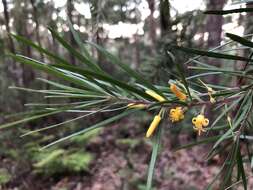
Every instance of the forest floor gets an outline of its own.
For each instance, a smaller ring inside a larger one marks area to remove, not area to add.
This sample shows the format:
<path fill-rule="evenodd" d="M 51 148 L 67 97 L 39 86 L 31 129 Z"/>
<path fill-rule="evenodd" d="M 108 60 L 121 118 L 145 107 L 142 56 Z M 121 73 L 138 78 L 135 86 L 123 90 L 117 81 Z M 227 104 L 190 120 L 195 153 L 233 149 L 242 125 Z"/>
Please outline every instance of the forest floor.
<path fill-rule="evenodd" d="M 92 162 L 89 171 L 77 175 L 63 174 L 49 178 L 36 175 L 29 171 L 25 172 L 17 179 L 8 183 L 5 187 L 0 188 L 6 190 L 19 190 L 23 189 L 28 190 L 145 190 L 145 185 L 146 175 L 151 154 L 151 145 L 150 141 L 143 138 L 143 129 L 140 129 L 140 126 L 130 122 L 127 118 L 120 123 L 105 128 L 101 134 L 93 139 L 86 148 L 94 154 L 95 158 Z M 217 157 L 207 164 L 205 157 L 209 150 L 209 146 L 198 146 L 188 149 L 174 151 L 169 133 L 163 137 L 163 146 L 156 167 L 154 185 L 156 190 L 200 190 L 205 189 L 219 171 L 222 164 Z M 183 134 L 177 138 L 184 143 L 195 140 Z M 213 190 L 219 189 L 219 185 L 215 184 Z M 12 164 L 5 161 L 6 164 Z M 253 190 L 253 187 L 248 188 Z"/>

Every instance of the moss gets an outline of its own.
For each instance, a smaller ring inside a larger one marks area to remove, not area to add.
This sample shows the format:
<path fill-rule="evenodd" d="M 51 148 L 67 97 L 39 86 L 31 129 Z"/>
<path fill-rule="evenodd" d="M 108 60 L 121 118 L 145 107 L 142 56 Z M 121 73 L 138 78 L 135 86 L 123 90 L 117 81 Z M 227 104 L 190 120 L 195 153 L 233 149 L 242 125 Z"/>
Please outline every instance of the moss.
<path fill-rule="evenodd" d="M 1 168 L 0 171 L 0 185 L 2 185 L 8 183 L 11 179 L 12 177 L 10 173 L 5 169 Z"/>
<path fill-rule="evenodd" d="M 71 154 L 63 158 L 62 163 L 62 164 L 68 171 L 73 172 L 78 172 L 87 170 L 89 165 L 93 158 L 93 157 L 90 153 L 84 152 L 79 152 Z"/>
<path fill-rule="evenodd" d="M 49 150 L 34 154 L 34 159 L 35 163 L 33 165 L 35 168 L 35 172 L 43 175 L 50 176 L 55 174 L 67 172 L 72 173 L 76 173 L 80 172 L 85 171 L 87 170 L 89 165 L 93 158 L 93 157 L 90 153 L 82 151 L 76 152 L 69 152 L 63 149 L 56 149 L 54 150 Z"/>

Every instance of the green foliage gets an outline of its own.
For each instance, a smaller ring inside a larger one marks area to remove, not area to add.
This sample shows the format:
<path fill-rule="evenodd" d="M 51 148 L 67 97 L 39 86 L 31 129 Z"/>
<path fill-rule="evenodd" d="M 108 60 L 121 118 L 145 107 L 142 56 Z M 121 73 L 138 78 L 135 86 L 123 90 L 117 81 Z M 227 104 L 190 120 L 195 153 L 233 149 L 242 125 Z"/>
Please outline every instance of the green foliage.
<path fill-rule="evenodd" d="M 124 139 L 117 139 L 117 143 L 129 146 L 131 149 L 135 147 L 140 144 L 140 140 L 136 139 L 131 139 L 128 138 Z"/>
<path fill-rule="evenodd" d="M 87 153 L 77 152 L 65 157 L 63 160 L 63 166 L 67 168 L 69 172 L 70 171 L 79 172 L 83 171 L 88 170 L 88 167 L 90 163 L 93 159 L 93 156 L 91 154 Z"/>
<path fill-rule="evenodd" d="M 94 138 L 100 133 L 101 129 L 95 129 L 91 131 L 74 137 L 70 140 L 70 142 L 75 143 L 75 144 L 80 146 L 80 144 L 84 144 L 88 142 L 93 138 Z"/>
<path fill-rule="evenodd" d="M 33 157 L 34 162 L 33 166 L 35 167 L 35 172 L 41 174 L 50 176 L 51 175 L 52 175 L 69 172 L 67 173 L 78 173 L 83 171 L 87 171 L 90 163 L 93 159 L 93 157 L 90 153 L 86 152 L 78 151 L 80 152 L 70 152 L 63 149 L 57 149 L 53 150 L 48 150 L 37 152 L 37 154 L 34 154 L 34 159 Z"/>
<path fill-rule="evenodd" d="M 0 171 L 0 185 L 3 185 L 9 182 L 12 178 L 11 174 L 5 169 L 1 168 Z"/>
<path fill-rule="evenodd" d="M 50 85 L 53 89 L 37 90 L 21 88 L 16 89 L 43 94 L 46 98 L 55 99 L 55 103 L 39 104 L 40 108 L 13 122 L 1 125 L 1 130 L 56 114 L 65 113 L 78 113 L 79 115 L 72 119 L 68 119 L 64 122 L 41 128 L 24 134 L 24 136 L 32 136 L 42 131 L 51 129 L 99 113 L 108 113 L 108 117 L 92 125 L 85 125 L 75 131 L 69 129 L 70 133 L 61 131 L 59 138 L 52 140 L 48 134 L 42 142 L 50 141 L 47 145 L 43 146 L 40 152 L 33 148 L 29 150 L 37 172 L 49 175 L 53 175 L 60 172 L 78 172 L 87 170 L 90 162 L 93 158 L 91 154 L 83 150 L 78 146 L 98 132 L 92 130 L 97 130 L 132 114 L 141 111 L 154 113 L 155 117 L 150 127 L 153 131 L 156 129 L 154 136 L 153 149 L 148 170 L 146 190 L 151 190 L 157 157 L 159 153 L 163 132 L 160 122 L 168 117 L 174 122 L 171 118 L 180 115 L 180 119 L 184 119 L 184 114 L 191 115 L 193 128 L 199 135 L 203 132 L 210 132 L 217 131 L 209 136 L 180 148 L 187 148 L 201 144 L 214 143 L 208 155 L 209 160 L 222 151 L 229 152 L 218 176 L 223 172 L 221 188 L 224 189 L 230 185 L 241 180 L 245 189 L 247 189 L 247 178 L 244 163 L 245 152 L 241 151 L 242 141 L 249 143 L 252 126 L 252 101 L 253 95 L 252 84 L 252 55 L 241 56 L 217 52 L 213 52 L 231 43 L 239 44 L 245 48 L 252 48 L 252 42 L 242 37 L 231 34 L 226 35 L 233 41 L 209 51 L 177 46 L 169 46 L 166 56 L 176 65 L 177 71 L 174 76 L 181 81 L 169 80 L 169 83 L 177 84 L 177 90 L 169 89 L 167 85 L 159 86 L 151 83 L 130 67 L 101 46 L 91 43 L 87 43 L 96 49 L 113 64 L 129 75 L 131 80 L 122 80 L 111 75 L 100 68 L 98 61 L 93 58 L 71 25 L 71 31 L 80 48 L 81 52 L 72 47 L 62 36 L 52 29 L 50 31 L 53 37 L 72 55 L 82 64 L 73 66 L 59 56 L 44 49 L 30 41 L 18 36 L 14 36 L 17 40 L 30 46 L 54 60 L 54 64 L 48 64 L 23 55 L 9 54 L 15 61 L 28 65 L 72 84 L 68 85 L 61 82 L 54 82 L 50 80 L 40 80 Z M 244 66 L 240 71 L 233 68 L 218 67 L 209 65 L 201 57 L 207 57 L 226 61 L 225 63 L 233 64 L 237 61 L 243 61 Z M 223 81 L 219 84 L 205 83 L 199 79 L 208 75 L 220 75 L 238 81 L 232 87 Z M 199 55 L 186 62 L 186 71 L 182 63 L 177 63 L 170 51 L 171 49 Z M 55 146 L 60 143 L 67 141 L 74 144 L 78 147 L 78 151 L 69 150 Z M 207 128 L 209 121 L 205 114 L 206 109 L 216 110 L 215 119 Z M 126 140 L 117 141 L 134 147 L 138 142 Z M 173 116 L 173 107 L 181 107 L 181 112 Z M 190 70 L 198 72 L 186 77 Z M 179 94 L 184 95 L 187 99 L 182 101 Z M 234 179 L 234 171 L 239 175 Z M 56 102 L 60 99 L 66 102 Z M 55 145 L 54 149 L 47 148 Z M 182 130 L 189 130 L 182 127 Z M 208 188 L 212 186 L 212 182 Z"/>
<path fill-rule="evenodd" d="M 24 154 L 28 156 L 27 159 L 31 162 L 34 168 L 34 172 L 41 175 L 49 176 L 53 176 L 57 174 L 64 173 L 71 173 L 73 174 L 89 170 L 89 165 L 93 159 L 93 155 L 81 147 L 86 143 L 92 138 L 97 137 L 99 130 L 95 130 L 90 132 L 76 137 L 70 140 L 70 144 L 75 146 L 75 148 L 70 149 L 55 147 L 51 149 L 41 150 L 39 148 L 38 142 L 29 142 L 25 144 L 25 149 L 26 153 Z M 49 138 L 42 138 L 39 142 L 47 141 L 51 138 L 49 136 L 45 136 Z M 34 133 L 33 136 L 35 139 L 41 137 L 41 135 Z"/>

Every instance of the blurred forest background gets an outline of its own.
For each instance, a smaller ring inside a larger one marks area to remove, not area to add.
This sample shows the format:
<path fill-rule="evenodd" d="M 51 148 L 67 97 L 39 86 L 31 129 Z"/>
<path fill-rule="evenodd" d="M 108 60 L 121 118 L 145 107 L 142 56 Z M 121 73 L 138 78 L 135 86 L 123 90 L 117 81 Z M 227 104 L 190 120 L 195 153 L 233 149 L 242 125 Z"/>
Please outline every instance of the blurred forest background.
<path fill-rule="evenodd" d="M 26 110 L 30 103 L 35 103 L 41 101 L 54 103 L 54 98 L 43 99 L 36 94 L 13 90 L 8 86 L 15 86 L 39 89 L 49 89 L 47 85 L 41 83 L 37 78 L 53 79 L 49 76 L 36 72 L 28 66 L 24 66 L 10 59 L 5 53 L 12 52 L 35 58 L 48 63 L 53 63 L 41 54 L 35 52 L 32 48 L 14 40 L 10 34 L 14 33 L 29 39 L 49 50 L 57 53 L 74 65 L 79 65 L 78 61 L 53 39 L 47 29 L 48 26 L 56 30 L 70 42 L 72 46 L 78 48 L 67 24 L 67 16 L 73 24 L 74 29 L 79 32 L 83 40 L 91 41 L 104 47 L 156 84 L 167 84 L 168 80 L 173 77 L 175 67 L 165 55 L 164 48 L 170 44 L 183 45 L 187 47 L 196 47 L 200 49 L 211 49 L 225 42 L 223 35 L 224 31 L 240 35 L 253 33 L 253 17 L 249 14 L 240 14 L 224 16 L 204 15 L 200 10 L 211 9 L 224 9 L 238 6 L 235 1 L 226 0 L 85 0 L 1 0 L 0 11 L 0 123 L 6 122 L 9 116 Z M 144 189 L 151 148 L 150 142 L 144 138 L 145 131 L 151 118 L 140 114 L 133 118 L 128 118 L 105 129 L 76 137 L 65 143 L 43 151 L 39 151 L 40 146 L 46 144 L 56 137 L 64 136 L 67 130 L 76 130 L 109 115 L 103 114 L 42 133 L 37 133 L 31 136 L 20 138 L 21 134 L 27 131 L 63 121 L 68 117 L 71 118 L 71 114 L 62 114 L 31 122 L 19 128 L 0 132 L 0 189 L 22 189 L 37 190 L 41 189 L 64 190 L 139 190 Z M 166 133 L 163 145 L 163 151 L 158 161 L 155 182 L 157 189 L 166 190 L 194 190 L 203 189 L 212 179 L 218 171 L 222 158 L 217 158 L 209 163 L 203 162 L 207 147 L 198 147 L 173 153 L 173 148 L 198 138 L 193 132 L 179 134 L 180 130 L 176 128 Z M 90 48 L 94 57 L 104 70 L 119 78 L 126 77 L 121 72 L 109 65 L 107 60 L 98 52 L 94 49 Z M 188 61 L 188 56 L 179 52 L 171 50 L 178 62 Z M 220 82 L 218 77 L 208 77 L 209 82 L 214 83 Z M 206 59 L 205 61 L 220 66 L 222 62 Z M 244 54 L 246 50 L 239 50 L 238 54 Z M 239 62 L 234 66 L 240 68 L 241 63 Z M 243 6 L 252 7 L 251 3 Z M 232 84 L 234 81 L 226 81 Z M 31 107 L 36 110 L 36 106 Z"/>

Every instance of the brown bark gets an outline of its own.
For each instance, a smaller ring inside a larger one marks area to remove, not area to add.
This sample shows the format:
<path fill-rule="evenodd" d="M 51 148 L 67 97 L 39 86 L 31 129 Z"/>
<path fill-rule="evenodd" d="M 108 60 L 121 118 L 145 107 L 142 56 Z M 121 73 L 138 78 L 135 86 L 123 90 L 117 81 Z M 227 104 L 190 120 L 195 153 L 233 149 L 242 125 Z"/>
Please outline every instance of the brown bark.
<path fill-rule="evenodd" d="M 39 24 L 37 10 L 37 6 L 36 8 L 34 0 L 30 0 L 33 10 L 33 18 L 36 25 L 35 28 L 36 39 L 39 46 L 43 45 L 41 43 L 41 39 L 39 29 Z M 40 57 L 43 62 L 44 59 L 44 57 L 43 53 L 40 52 Z"/>
<path fill-rule="evenodd" d="M 171 20 L 170 9 L 170 5 L 169 0 L 160 0 L 160 22 L 161 36 L 163 37 L 170 32 L 171 28 L 170 29 L 171 25 Z"/>
<path fill-rule="evenodd" d="M 248 12 L 245 18 L 245 24 L 244 28 L 245 28 L 244 32 L 245 36 L 247 34 L 252 34 L 253 30 L 253 26 L 252 23 L 253 25 L 253 20 L 252 15 L 253 17 L 253 12 Z M 253 3 L 249 3 L 245 6 L 248 8 L 253 8 Z"/>
<path fill-rule="evenodd" d="M 28 67 L 25 65 L 23 65 L 23 82 L 25 86 L 29 85 L 35 78 L 35 75 L 33 71 L 30 67 Z M 22 53 L 28 57 L 32 57 L 31 47 L 26 45 L 24 50 L 22 51 L 25 53 Z M 29 36 L 26 26 L 24 26 L 24 35 L 28 40 L 29 38 Z"/>
<path fill-rule="evenodd" d="M 253 13 L 251 12 L 249 12 L 245 15 L 247 16 L 241 15 L 240 14 L 240 18 L 241 22 L 240 22 L 244 27 L 244 35 L 252 34 L 253 30 L 253 18 L 252 20 Z M 240 61 L 239 60 L 235 66 L 235 70 L 245 70 L 248 64 L 247 62 Z M 251 50 L 247 49 L 241 49 L 243 50 L 238 50 L 238 55 L 244 57 L 249 57 L 251 53 Z M 245 81 L 243 77 L 238 77 L 236 81 L 235 80 L 235 85 L 244 85 Z M 248 8 L 253 8 L 253 3 L 249 3 L 245 6 Z"/>
<path fill-rule="evenodd" d="M 148 0 L 149 10 L 150 8 L 149 24 L 149 36 L 151 40 L 152 46 L 151 48 L 153 49 L 155 47 L 156 39 L 156 24 L 154 16 L 155 6 L 155 0 Z"/>
<path fill-rule="evenodd" d="M 22 69 L 19 65 L 19 64 L 12 60 L 5 60 L 10 62 L 8 63 L 7 64 L 7 74 L 14 80 L 17 85 L 21 85 L 23 84 L 22 75 Z M 6 0 L 2 0 L 2 2 L 4 10 L 4 17 L 6 29 L 8 37 L 8 48 L 11 53 L 15 53 L 15 46 L 13 41 L 10 35 L 11 31 L 10 30 L 10 18 L 8 9 L 8 5 Z"/>
<path fill-rule="evenodd" d="M 68 0 L 67 3 L 67 14 L 69 19 L 72 24 L 74 23 L 73 20 L 73 11 L 74 9 L 73 0 Z M 71 46 L 74 47 L 75 45 L 75 40 L 73 34 L 72 35 L 71 31 L 69 31 L 69 35 L 70 41 Z M 70 53 L 69 57 L 71 64 L 75 65 L 76 63 L 75 57 Z"/>
<path fill-rule="evenodd" d="M 209 35 L 208 36 L 207 45 L 209 49 L 219 46 L 221 42 L 221 38 L 223 21 L 223 16 L 221 15 L 209 15 L 207 16 L 206 29 L 206 33 L 207 31 Z M 225 4 L 226 0 L 209 0 L 207 4 L 208 9 L 215 10 L 222 10 Z M 220 67 L 221 64 L 219 60 L 211 59 L 209 60 L 209 64 L 219 67 Z M 217 83 L 219 80 L 217 76 L 213 77 L 212 77 L 208 80 L 212 83 Z"/>
<path fill-rule="evenodd" d="M 102 55 L 98 49 L 97 52 L 97 57 L 98 63 L 103 70 L 107 72 L 112 74 L 114 72 L 114 68 L 109 64 L 108 65 L 107 61 L 103 55 L 103 53 Z M 96 32 L 96 42 L 99 46 L 103 47 L 106 41 L 106 38 L 102 38 L 102 35 L 104 31 L 102 24 L 101 26 L 98 24 Z"/>
<path fill-rule="evenodd" d="M 140 53 L 139 40 L 140 42 L 138 34 L 135 34 L 134 37 L 134 48 L 135 46 L 134 51 L 134 58 L 135 68 L 138 69 L 140 65 Z"/>
<path fill-rule="evenodd" d="M 221 39 L 222 28 L 223 22 L 223 16 L 221 15 L 208 15 L 207 20 L 206 26 L 206 30 L 209 34 L 208 39 L 208 47 L 212 48 L 217 46 L 220 45 Z M 208 9 L 213 10 L 222 10 L 225 4 L 225 0 L 209 0 L 207 4 Z"/>
<path fill-rule="evenodd" d="M 6 30 L 8 34 L 9 44 L 9 48 L 12 53 L 15 53 L 15 49 L 13 41 L 10 35 L 10 32 L 9 19 L 10 21 L 9 17 L 8 6 L 6 0 L 2 0 L 3 5 L 4 9 L 4 15 Z"/>
<path fill-rule="evenodd" d="M 27 1 L 21 2 L 23 1 L 15 1 L 14 5 L 15 7 L 13 8 L 17 10 L 14 15 L 14 23 L 17 34 L 24 37 L 28 39 L 32 39 L 32 37 L 28 30 L 28 24 L 27 20 L 28 16 L 28 10 L 27 12 L 28 3 Z M 20 78 L 22 78 L 22 82 L 24 86 L 27 86 L 34 80 L 35 76 L 33 70 L 29 67 L 22 65 L 22 70 L 21 68 L 19 69 L 20 73 Z M 21 54 L 26 56 L 28 57 L 32 57 L 32 54 L 31 47 L 27 45 L 23 44 L 19 44 L 20 46 L 20 50 Z M 25 6 L 21 6 L 21 3 L 25 3 Z M 25 100 L 22 101 L 25 102 Z"/>

